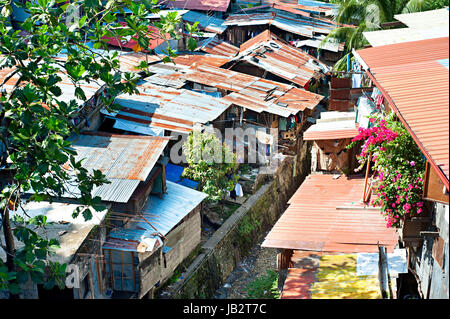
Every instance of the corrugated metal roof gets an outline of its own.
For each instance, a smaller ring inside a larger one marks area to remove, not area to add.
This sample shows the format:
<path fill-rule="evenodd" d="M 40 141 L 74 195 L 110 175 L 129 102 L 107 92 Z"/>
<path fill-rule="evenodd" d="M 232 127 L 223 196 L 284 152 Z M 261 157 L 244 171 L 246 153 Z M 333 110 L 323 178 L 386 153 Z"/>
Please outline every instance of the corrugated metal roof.
<path fill-rule="evenodd" d="M 70 139 L 73 147 L 77 151 L 76 161 L 83 159 L 83 167 L 91 172 L 95 169 L 101 171 L 111 183 L 103 185 L 99 187 L 94 187 L 92 196 L 100 196 L 103 201 L 109 201 L 125 203 L 127 202 L 141 181 L 145 181 L 162 153 L 168 142 L 169 138 L 152 136 L 116 135 L 98 132 L 83 132 L 83 133 Z M 78 197 L 80 193 L 76 186 L 70 187 L 69 192 L 64 194 L 65 197 Z"/>
<path fill-rule="evenodd" d="M 152 50 L 156 48 L 165 42 L 169 39 L 168 35 L 163 35 L 158 28 L 152 26 L 148 26 L 148 33 L 149 45 L 146 49 Z M 137 48 L 138 42 L 136 38 L 132 38 L 128 40 L 123 37 L 122 38 L 118 37 L 110 38 L 112 37 L 103 37 L 103 39 L 107 40 L 107 43 L 114 46 L 122 48 L 133 49 Z M 118 21 L 123 26 L 127 26 L 127 22 Z"/>
<path fill-rule="evenodd" d="M 202 65 L 207 65 L 219 67 L 225 64 L 230 61 L 230 57 L 218 55 L 208 54 L 186 54 L 184 55 L 180 55 L 174 59 L 175 65 L 182 66 L 190 66 L 194 67 Z"/>
<path fill-rule="evenodd" d="M 369 68 L 368 74 L 386 98 L 422 151 L 437 171 L 447 188 L 449 188 L 449 73 L 447 68 L 437 61 L 449 58 L 449 37 L 440 38 L 395 44 L 360 50 L 356 53 Z"/>
<path fill-rule="evenodd" d="M 271 4 L 262 5 L 258 5 L 251 7 L 244 8 L 238 12 L 247 12 L 260 11 L 273 10 L 277 10 L 293 14 L 298 15 L 309 17 L 310 13 L 306 11 L 301 10 L 293 6 L 275 3 L 271 3 Z"/>
<path fill-rule="evenodd" d="M 417 28 L 405 28 L 382 30 L 367 32 L 363 32 L 364 37 L 368 40 L 371 46 L 374 47 L 391 44 L 423 40 L 449 36 L 449 26 L 448 23 L 445 27 L 425 28 L 427 29 Z"/>
<path fill-rule="evenodd" d="M 267 112 L 285 117 L 303 110 L 307 108 L 312 110 L 323 98 L 323 96 L 286 84 L 273 81 L 229 70 L 211 66 L 198 66 L 200 67 L 186 69 L 179 73 L 173 73 L 162 78 L 176 79 L 181 78 L 188 81 L 205 85 L 232 92 L 220 100 L 240 106 L 248 108 L 257 112 Z"/>
<path fill-rule="evenodd" d="M 449 36 L 449 13 L 448 9 L 438 9 L 440 10 L 435 10 L 413 13 L 401 14 L 394 17 L 410 27 L 404 28 L 385 30 L 381 30 L 362 33 L 373 47 L 384 45 L 437 38 Z"/>
<path fill-rule="evenodd" d="M 175 89 L 152 84 L 146 83 L 139 86 L 140 93 L 133 95 L 124 94 L 116 97 L 116 103 L 122 106 L 120 112 L 111 115 L 116 118 L 147 125 L 151 127 L 161 128 L 184 133 L 190 132 L 194 127 L 195 123 L 200 123 L 204 124 L 214 120 L 222 114 L 231 104 L 230 102 L 197 92 L 183 89 Z"/>
<path fill-rule="evenodd" d="M 232 60 L 237 61 L 242 60 L 257 66 L 274 74 L 303 87 L 314 77 L 318 75 L 322 71 L 328 71 L 328 67 L 320 61 L 297 48 L 290 45 L 268 30 L 266 30 L 248 41 L 242 44 L 240 48 L 240 54 Z"/>
<path fill-rule="evenodd" d="M 174 8 L 194 10 L 207 11 L 218 11 L 225 12 L 228 8 L 231 0 L 168 0 L 160 0 L 159 2 L 170 8 Z"/>
<path fill-rule="evenodd" d="M 261 12 L 263 13 L 243 14 L 234 14 L 229 16 L 222 25 L 231 26 L 265 25 L 271 25 L 288 32 L 299 35 L 311 38 L 316 34 L 327 34 L 337 27 L 337 25 L 329 20 L 309 17 L 292 17 L 283 13 L 273 12 Z"/>
<path fill-rule="evenodd" d="M 198 22 L 198 28 L 207 32 L 211 32 L 221 34 L 227 29 L 227 26 L 223 25 L 224 20 L 212 16 L 201 12 L 189 11 L 183 15 L 183 20 L 192 24 Z"/>
<path fill-rule="evenodd" d="M 71 80 L 65 72 L 58 72 L 57 75 L 61 77 L 61 81 L 57 83 L 63 93 L 58 98 L 58 100 L 68 102 L 71 100 L 75 100 L 79 103 L 86 102 L 79 99 L 75 96 L 75 86 Z M 102 86 L 102 81 L 100 79 L 98 83 L 94 82 L 89 83 L 82 81 L 77 82 L 77 84 L 84 92 L 86 97 L 86 101 L 90 99 Z M 7 94 L 11 92 L 16 82 L 19 78 L 19 74 L 17 73 L 9 79 L 3 86 L 2 88 L 6 90 Z M 13 68 L 5 68 L 0 70 L 0 79 L 5 78 L 8 74 L 14 70 Z M 22 82 L 19 87 L 24 86 L 29 82 Z M 66 58 L 58 58 L 60 61 Z M 54 63 L 53 67 L 58 67 Z"/>
<path fill-rule="evenodd" d="M 306 140 L 333 140 L 337 139 L 352 138 L 358 135 L 358 125 L 355 120 L 356 114 L 355 112 L 321 112 L 321 119 L 317 119 L 315 124 L 311 126 L 304 132 L 303 139 Z"/>
<path fill-rule="evenodd" d="M 399 21 L 411 28 L 418 28 L 422 29 L 429 28 L 433 28 L 441 26 L 444 27 L 449 25 L 449 8 L 445 8 L 420 12 L 401 14 L 394 15 L 394 18 Z"/>
<path fill-rule="evenodd" d="M 364 252 L 378 252 L 377 244 L 385 245 L 390 253 L 393 250 L 399 238 L 394 229 L 386 227 L 386 222 L 379 210 L 371 207 L 364 208 L 360 203 L 365 179 L 361 177 L 349 177 L 341 176 L 336 179 L 331 175 L 322 175 L 318 174 L 308 176 L 303 183 L 289 201 L 289 207 L 280 218 L 266 237 L 262 245 L 264 247 L 331 252 L 349 253 Z"/>
<path fill-rule="evenodd" d="M 147 238 L 155 238 L 157 232 L 165 236 L 185 217 L 203 201 L 207 196 L 207 194 L 192 189 L 169 181 L 166 182 L 167 189 L 167 193 L 161 198 L 151 195 L 147 203 L 142 212 L 143 218 L 139 215 L 132 219 L 131 223 L 125 228 L 120 228 L 112 230 L 102 248 L 108 249 L 129 250 L 136 251 L 139 244 Z"/>
<path fill-rule="evenodd" d="M 139 72 L 139 70 L 135 68 L 142 62 L 152 63 L 163 60 L 158 56 L 141 52 L 137 53 L 131 52 L 122 52 L 122 54 L 118 57 L 120 65 L 120 70 L 123 72 Z"/>
<path fill-rule="evenodd" d="M 50 261 L 62 263 L 70 263 L 73 258 L 79 251 L 80 246 L 89 239 L 89 234 L 94 227 L 103 223 L 108 212 L 108 208 L 103 211 L 96 211 L 91 207 L 89 207 L 92 213 L 92 218 L 86 221 L 81 214 L 76 218 L 72 218 L 72 214 L 79 205 L 73 204 L 41 201 L 43 202 L 31 202 L 24 204 L 15 211 L 10 211 L 11 219 L 14 215 L 28 218 L 32 218 L 43 214 L 47 219 L 48 225 L 44 228 L 37 228 L 33 230 L 45 238 L 53 238 L 59 241 L 60 247 L 56 248 L 53 255 L 49 256 Z M 14 238 L 15 249 L 20 249 L 24 248 L 24 243 Z M 0 248 L 0 260 L 6 260 L 6 255 L 4 250 Z M 0 228 L 0 244 L 4 244 L 4 237 L 3 230 Z M 23 214 L 27 213 L 27 217 Z"/>
<path fill-rule="evenodd" d="M 262 5 L 273 4 L 293 8 L 307 12 L 317 14 L 326 13 L 324 14 L 329 15 L 338 8 L 338 4 L 327 3 L 323 2 L 307 0 L 237 0 L 236 3 L 239 4 L 251 4 L 255 6 Z"/>
<path fill-rule="evenodd" d="M 198 44 L 198 46 L 197 50 L 200 50 L 208 53 L 211 54 L 222 56 L 233 57 L 239 52 L 239 48 L 236 47 L 222 40 L 220 40 L 216 37 L 214 37 L 206 39 Z"/>

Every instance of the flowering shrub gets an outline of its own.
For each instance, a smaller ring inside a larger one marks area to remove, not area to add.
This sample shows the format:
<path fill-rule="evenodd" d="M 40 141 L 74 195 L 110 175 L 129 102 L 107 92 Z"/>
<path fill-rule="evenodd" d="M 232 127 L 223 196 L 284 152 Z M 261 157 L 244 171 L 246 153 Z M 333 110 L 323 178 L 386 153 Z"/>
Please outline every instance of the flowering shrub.
<path fill-rule="evenodd" d="M 358 134 L 347 148 L 354 147 L 359 141 L 363 142 L 362 151 L 357 157 L 360 165 L 356 170 L 361 170 L 367 161 L 370 153 L 372 154 L 373 167 L 379 180 L 378 186 L 375 193 L 375 199 L 370 203 L 374 206 L 380 206 L 388 227 L 400 228 L 400 222 L 407 216 L 411 216 L 422 213 L 423 209 L 422 192 L 425 167 L 425 160 L 416 144 L 401 122 L 394 120 L 392 114 L 385 118 L 375 117 L 369 118 L 373 126 L 367 129 L 360 128 Z"/>

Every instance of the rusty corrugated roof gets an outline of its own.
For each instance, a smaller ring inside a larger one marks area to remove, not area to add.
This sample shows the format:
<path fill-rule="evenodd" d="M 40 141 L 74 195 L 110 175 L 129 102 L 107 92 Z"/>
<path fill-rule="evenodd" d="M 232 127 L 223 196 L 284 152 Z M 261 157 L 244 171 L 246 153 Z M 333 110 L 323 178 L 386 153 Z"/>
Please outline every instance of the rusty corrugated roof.
<path fill-rule="evenodd" d="M 72 146 L 77 152 L 76 160 L 86 159 L 83 162 L 83 167 L 89 170 L 97 169 L 103 172 L 107 178 L 111 178 L 146 181 L 148 175 L 159 158 L 168 142 L 169 138 L 162 137 L 148 136 L 121 135 L 98 132 L 84 132 L 79 135 L 71 139 Z"/>
<path fill-rule="evenodd" d="M 386 222 L 379 209 L 375 209 L 371 207 L 365 207 L 360 204 L 365 179 L 361 177 L 349 177 L 341 176 L 336 179 L 331 175 L 322 175 L 318 174 L 308 176 L 303 183 L 289 201 L 289 207 L 280 218 L 266 237 L 262 245 L 264 247 L 330 252 L 352 253 L 357 252 L 378 252 L 377 244 L 384 245 L 392 252 L 398 240 L 398 236 L 393 228 L 386 228 Z"/>
<path fill-rule="evenodd" d="M 93 187 L 92 196 L 98 196 L 104 201 L 126 203 L 141 182 L 146 180 L 166 146 L 170 138 L 147 136 L 119 135 L 100 132 L 85 132 L 71 138 L 72 146 L 77 152 L 75 159 L 78 161 L 84 158 L 82 166 L 90 172 L 93 170 L 100 170 L 111 183 L 105 184 Z M 80 192 L 77 186 L 69 182 L 66 186 L 69 190 L 62 196 L 72 198 L 76 198 L 80 196 Z"/>
<path fill-rule="evenodd" d="M 231 0 L 163 0 L 158 2 L 170 8 L 187 9 L 191 10 L 208 11 L 218 11 L 225 12 L 228 8 Z"/>
<path fill-rule="evenodd" d="M 169 39 L 169 35 L 162 35 L 159 29 L 153 26 L 148 26 L 148 30 L 147 37 L 149 41 L 149 45 L 148 48 L 144 48 L 146 51 L 147 49 L 151 50 L 155 49 Z M 130 49 L 135 50 L 139 50 L 138 42 L 136 38 L 132 38 L 129 40 L 125 40 L 123 36 L 123 38 L 116 36 L 118 37 L 103 37 L 107 42 L 109 44 L 117 47 Z M 127 22 L 119 21 L 122 26 L 127 26 Z"/>
<path fill-rule="evenodd" d="M 328 67 L 315 58 L 297 48 L 292 46 L 268 30 L 266 30 L 241 45 L 239 55 L 232 60 L 235 61 L 245 61 L 298 85 L 304 87 L 313 77 L 317 77 L 321 71 L 327 71 Z"/>
<path fill-rule="evenodd" d="M 179 72 L 161 76 L 169 80 L 176 80 L 180 79 L 213 87 L 232 92 L 221 99 L 223 100 L 258 112 L 267 112 L 285 117 L 299 112 L 307 108 L 312 110 L 323 98 L 323 96 L 286 84 L 273 81 L 253 76 L 230 70 L 206 65 L 184 69 Z"/>
<path fill-rule="evenodd" d="M 195 123 L 200 123 L 204 124 L 214 120 L 222 114 L 231 104 L 230 102 L 222 99 L 213 97 L 202 93 L 183 89 L 176 89 L 150 83 L 143 83 L 138 86 L 139 94 L 130 95 L 126 94 L 122 94 L 116 98 L 116 103 L 122 106 L 119 112 L 113 115 L 113 117 L 131 122 L 142 124 L 146 126 L 165 129 L 178 132 L 187 133 L 193 130 Z"/>
<path fill-rule="evenodd" d="M 210 38 L 205 40 L 200 43 L 199 44 L 197 50 L 200 50 L 210 54 L 221 56 L 234 57 L 239 52 L 239 48 L 236 47 L 222 40 L 219 40 L 216 35 L 215 37 Z"/>
<path fill-rule="evenodd" d="M 376 85 L 380 90 L 418 145 L 421 150 L 437 171 L 445 185 L 449 189 L 449 71 L 448 67 L 449 49 L 449 37 L 439 38 L 388 45 L 365 49 L 356 52 L 369 68 L 368 73 Z M 440 63 L 447 60 L 447 63 Z"/>
<path fill-rule="evenodd" d="M 137 72 L 141 71 L 135 68 L 142 62 L 152 63 L 163 60 L 157 55 L 148 54 L 141 52 L 138 53 L 132 52 L 128 53 L 126 53 L 119 56 L 118 58 L 120 65 L 120 70 L 123 72 Z"/>
<path fill-rule="evenodd" d="M 316 122 L 304 132 L 303 137 L 304 140 L 335 140 L 355 137 L 359 134 L 358 130 L 359 124 L 355 121 L 356 112 L 338 112 L 333 111 L 329 112 L 321 112 L 321 118 L 316 120 Z"/>

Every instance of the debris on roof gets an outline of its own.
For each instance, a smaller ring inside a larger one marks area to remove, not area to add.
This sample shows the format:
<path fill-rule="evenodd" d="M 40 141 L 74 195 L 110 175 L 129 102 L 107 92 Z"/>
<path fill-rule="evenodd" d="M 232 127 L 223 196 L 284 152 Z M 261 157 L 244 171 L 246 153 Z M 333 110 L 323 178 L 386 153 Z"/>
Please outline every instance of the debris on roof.
<path fill-rule="evenodd" d="M 37 202 L 32 201 L 23 205 L 23 208 L 19 207 L 17 211 L 10 211 L 11 218 L 15 215 L 24 217 L 24 208 L 26 214 L 31 218 L 40 215 L 46 216 L 48 224 L 44 230 L 40 229 L 35 230 L 48 238 L 57 238 L 61 246 L 55 249 L 55 254 L 49 257 L 53 262 L 68 263 L 71 261 L 81 245 L 86 239 L 93 228 L 103 222 L 106 216 L 108 210 L 101 211 L 97 211 L 91 207 L 92 217 L 90 220 L 86 220 L 80 214 L 77 218 L 73 218 L 72 215 L 76 208 L 80 206 L 79 204 L 73 204 L 53 202 L 51 203 L 45 201 Z M 16 249 L 21 249 L 24 245 L 21 241 L 15 240 Z M 6 256 L 2 248 L 0 251 L 0 260 L 6 260 Z M 4 236 L 0 229 L 0 241 L 3 245 Z"/>
<path fill-rule="evenodd" d="M 193 83 L 197 83 L 208 86 L 227 91 L 231 91 L 231 93 L 223 97 L 222 100 L 243 107 L 253 110 L 259 113 L 264 111 L 286 117 L 292 114 L 295 114 L 307 108 L 312 109 L 319 104 L 323 96 L 286 84 L 273 81 L 229 70 L 211 66 L 200 66 L 195 68 L 188 68 L 183 70 L 179 73 L 175 73 L 160 77 L 174 80 L 180 78 Z"/>

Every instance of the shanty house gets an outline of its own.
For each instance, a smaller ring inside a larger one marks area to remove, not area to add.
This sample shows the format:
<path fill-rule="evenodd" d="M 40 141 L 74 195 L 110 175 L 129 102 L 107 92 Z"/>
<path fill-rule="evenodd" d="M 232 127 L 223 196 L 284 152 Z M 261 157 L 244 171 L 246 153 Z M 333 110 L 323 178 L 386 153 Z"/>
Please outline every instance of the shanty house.
<path fill-rule="evenodd" d="M 329 71 L 328 67 L 317 59 L 284 41 L 268 30 L 257 35 L 241 45 L 239 54 L 230 61 L 226 66 L 236 71 L 265 78 L 279 82 L 295 85 L 303 88 L 307 88 L 315 83 L 320 84 L 321 79 L 323 81 L 325 74 Z"/>
<path fill-rule="evenodd" d="M 364 67 L 365 70 L 420 149 L 427 162 L 424 181 L 423 198 L 426 204 L 422 216 L 405 220 L 400 232 L 400 239 L 408 249 L 410 260 L 409 269 L 416 280 L 420 297 L 425 299 L 448 298 L 448 264 L 449 186 L 449 73 L 449 36 L 382 45 L 356 51 L 355 55 Z M 433 25 L 434 21 L 446 21 L 448 30 L 449 13 L 448 8 L 434 12 L 427 12 L 399 17 L 408 24 Z"/>
<path fill-rule="evenodd" d="M 24 212 L 31 218 L 38 215 L 46 216 L 48 224 L 44 230 L 38 230 L 39 234 L 48 239 L 57 239 L 61 246 L 55 249 L 55 255 L 48 257 L 51 262 L 69 265 L 73 275 L 72 286 L 62 290 L 57 287 L 51 290 L 44 289 L 41 285 L 36 285 L 30 280 L 22 286 L 21 299 L 101 299 L 105 298 L 107 291 L 103 277 L 103 268 L 101 244 L 105 239 L 107 229 L 106 224 L 108 209 L 97 213 L 92 207 L 90 207 L 93 217 L 89 220 L 84 220 L 83 215 L 73 219 L 72 214 L 79 205 L 75 204 L 52 202 L 33 202 L 26 204 L 15 211 L 10 211 L 11 217 L 16 216 L 25 217 Z M 24 245 L 20 241 L 15 241 L 16 249 L 20 251 Z M 8 297 L 8 293 L 0 291 L 0 299 Z M 7 260 L 3 250 L 0 250 L 0 259 Z M 3 231 L 0 231 L 0 241 L 3 246 Z"/>
<path fill-rule="evenodd" d="M 203 193 L 167 180 L 167 191 L 162 197 L 150 196 L 146 206 L 136 215 L 131 217 L 123 227 L 114 228 L 109 234 L 103 246 L 103 251 L 106 264 L 107 279 L 112 289 L 118 296 L 131 295 L 140 298 L 145 296 L 152 298 L 154 290 L 172 276 L 173 272 L 180 264 L 194 249 L 200 243 L 201 235 L 201 202 L 208 196 Z"/>

